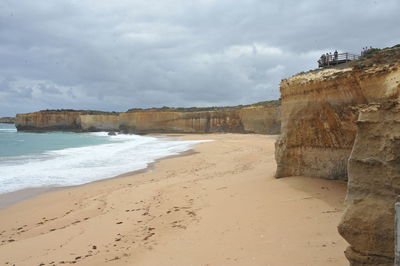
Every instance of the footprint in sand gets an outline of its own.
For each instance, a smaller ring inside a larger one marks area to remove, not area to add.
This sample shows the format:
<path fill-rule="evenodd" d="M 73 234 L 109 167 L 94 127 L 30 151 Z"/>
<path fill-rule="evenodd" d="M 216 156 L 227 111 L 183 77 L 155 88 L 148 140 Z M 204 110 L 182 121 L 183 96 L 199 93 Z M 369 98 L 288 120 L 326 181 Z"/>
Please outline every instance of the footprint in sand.
<path fill-rule="evenodd" d="M 143 237 L 143 241 L 146 241 L 147 240 L 154 235 L 156 234 L 154 232 L 149 234 L 144 238 Z"/>

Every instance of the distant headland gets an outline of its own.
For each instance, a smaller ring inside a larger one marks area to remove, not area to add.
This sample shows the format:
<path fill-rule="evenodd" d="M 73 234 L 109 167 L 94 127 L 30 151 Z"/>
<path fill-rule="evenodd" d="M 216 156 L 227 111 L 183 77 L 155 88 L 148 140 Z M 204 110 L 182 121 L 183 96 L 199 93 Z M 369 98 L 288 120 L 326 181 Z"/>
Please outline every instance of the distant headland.
<path fill-rule="evenodd" d="M 260 102 L 250 105 L 245 105 L 221 107 L 208 107 L 172 108 L 168 107 L 144 109 L 130 109 L 126 112 L 106 112 L 89 110 L 73 110 L 69 109 L 51 110 L 43 110 L 38 112 L 23 114 L 17 114 L 15 123 L 18 131 L 73 131 L 77 132 L 98 131 L 116 131 L 124 133 L 144 134 L 149 133 L 208 133 L 219 132 L 242 133 L 277 134 L 280 132 L 280 100 Z"/>
<path fill-rule="evenodd" d="M 0 117 L 0 123 L 14 124 L 15 122 L 15 117 Z"/>

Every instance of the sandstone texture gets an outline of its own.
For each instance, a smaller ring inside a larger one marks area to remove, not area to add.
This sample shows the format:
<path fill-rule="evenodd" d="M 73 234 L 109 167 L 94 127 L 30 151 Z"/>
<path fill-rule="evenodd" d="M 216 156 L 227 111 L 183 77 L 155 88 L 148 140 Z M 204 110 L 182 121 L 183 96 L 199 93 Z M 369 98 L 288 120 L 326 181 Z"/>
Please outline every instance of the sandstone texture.
<path fill-rule="evenodd" d="M 281 82 L 281 111 L 282 131 L 280 139 L 276 143 L 277 177 L 301 175 L 331 179 L 347 179 L 347 162 L 352 149 L 357 129 L 356 124 L 360 106 L 374 102 L 380 102 L 397 98 L 400 92 L 400 64 L 374 64 L 363 69 L 350 67 L 341 69 L 331 69 L 317 70 L 296 75 Z"/>
<path fill-rule="evenodd" d="M 242 133 L 279 134 L 280 130 L 280 117 L 279 106 L 262 107 L 252 107 L 225 109 L 209 111 L 189 112 L 165 111 L 139 111 L 120 113 L 120 128 L 134 133 L 162 133 L 166 132 L 185 133 L 208 133 L 219 132 Z"/>
<path fill-rule="evenodd" d="M 17 114 L 16 119 L 15 125 L 19 131 L 48 131 L 57 130 L 80 131 L 80 116 L 81 112 L 77 111 L 42 111 L 38 112 L 25 114 Z"/>
<path fill-rule="evenodd" d="M 393 265 L 394 247 L 394 204 L 400 192 L 400 106 L 399 102 L 400 88 L 400 44 L 391 48 L 386 48 L 363 58 L 346 67 L 317 70 L 296 75 L 281 82 L 281 106 L 282 130 L 280 138 L 276 143 L 277 177 L 301 175 L 332 179 L 348 179 L 348 191 L 346 199 L 346 209 L 338 230 L 350 245 L 345 253 L 352 266 L 386 266 Z"/>
<path fill-rule="evenodd" d="M 216 111 L 194 112 L 186 112 L 164 111 L 160 112 L 148 111 L 140 111 L 136 112 L 129 112 L 121 114 L 121 128 L 130 132 L 137 133 L 161 133 L 165 132 L 180 133 L 204 133 L 221 131 L 219 132 L 230 132 L 242 130 L 243 128 L 237 115 L 229 111 L 221 112 Z"/>
<path fill-rule="evenodd" d="M 347 207 L 339 228 L 340 234 L 346 239 L 350 246 L 345 253 L 352 266 L 392 266 L 394 257 L 394 204 L 400 192 L 400 102 L 396 100 L 378 104 L 371 104 L 361 110 L 357 123 L 358 129 L 353 149 L 348 164 L 348 192 L 346 200 Z"/>
<path fill-rule="evenodd" d="M 145 134 L 148 133 L 209 133 L 218 132 L 241 133 L 276 134 L 280 134 L 280 109 L 279 104 L 275 104 L 247 106 L 242 107 L 220 108 L 209 108 L 212 110 L 202 110 L 199 108 L 178 110 L 170 108 L 158 109 L 133 110 L 121 113 L 109 113 L 77 111 L 44 111 L 26 114 L 18 114 L 17 119 L 16 126 L 18 130 L 43 131 L 51 130 L 82 131 L 121 131 L 127 133 Z"/>
<path fill-rule="evenodd" d="M 80 117 L 80 128 L 85 131 L 118 131 L 119 129 L 119 115 L 117 114 L 100 114 L 96 115 L 90 114 L 81 114 Z"/>
<path fill-rule="evenodd" d="M 0 123 L 4 123 L 11 124 L 15 123 L 15 117 L 0 117 Z"/>
<path fill-rule="evenodd" d="M 244 131 L 249 132 L 269 134 L 273 135 L 280 134 L 281 128 L 281 119 L 280 108 L 274 107 L 267 108 L 265 107 L 258 106 L 252 107 L 243 108 L 239 110 L 239 116 L 242 122 Z"/>

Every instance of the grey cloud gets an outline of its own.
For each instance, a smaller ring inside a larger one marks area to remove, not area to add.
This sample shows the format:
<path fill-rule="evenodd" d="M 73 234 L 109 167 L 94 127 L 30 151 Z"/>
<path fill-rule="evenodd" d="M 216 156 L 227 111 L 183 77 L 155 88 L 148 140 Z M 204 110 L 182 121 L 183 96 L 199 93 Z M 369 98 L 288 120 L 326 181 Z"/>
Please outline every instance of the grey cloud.
<path fill-rule="evenodd" d="M 3 0 L 0 5 L 0 115 L 4 115 L 49 108 L 78 108 L 122 111 L 132 107 L 218 105 L 246 104 L 259 101 L 279 98 L 279 83 L 281 79 L 296 73 L 314 68 L 320 53 L 338 49 L 344 51 L 359 52 L 362 46 L 370 45 L 381 47 L 390 46 L 400 42 L 396 27 L 399 23 L 400 2 L 396 0 L 378 1 L 370 0 L 288 1 L 238 0 L 164 0 L 108 1 L 104 0 L 38 1 L 19 1 Z M 10 88 L 11 79 L 15 84 Z"/>

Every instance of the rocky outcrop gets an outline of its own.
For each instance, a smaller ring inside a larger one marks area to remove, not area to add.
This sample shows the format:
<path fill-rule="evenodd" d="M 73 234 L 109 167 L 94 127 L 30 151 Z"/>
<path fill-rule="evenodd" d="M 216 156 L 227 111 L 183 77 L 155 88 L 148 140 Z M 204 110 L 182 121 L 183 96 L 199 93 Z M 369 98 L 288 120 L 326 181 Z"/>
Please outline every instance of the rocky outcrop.
<path fill-rule="evenodd" d="M 400 64 L 380 64 L 363 69 L 349 67 L 344 69 L 328 69 L 309 72 L 296 75 L 281 82 L 281 111 L 282 131 L 280 139 L 276 142 L 277 177 L 301 175 L 331 179 L 347 179 L 347 162 L 352 149 L 357 129 L 355 122 L 358 116 L 358 110 L 360 105 L 372 102 L 379 102 L 398 97 L 400 93 Z"/>
<path fill-rule="evenodd" d="M 339 228 L 340 234 L 346 239 L 350 246 L 345 253 L 352 266 L 392 266 L 394 254 L 394 204 L 400 191 L 400 101 L 390 101 L 380 104 L 372 104 L 361 110 L 360 115 L 357 121 L 358 131 L 348 165 L 348 192 L 346 202 L 347 207 Z"/>
<path fill-rule="evenodd" d="M 200 109 L 202 108 L 178 109 L 169 108 L 157 109 L 133 110 L 122 113 L 108 113 L 77 111 L 43 111 L 34 113 L 17 115 L 17 121 L 16 126 L 18 130 L 25 130 L 42 131 L 46 130 L 93 131 L 118 131 L 141 134 L 148 133 L 205 133 L 220 132 L 243 133 L 279 134 L 280 130 L 280 113 L 279 104 L 274 103 L 272 104 L 262 104 L 240 107 L 218 108 Z"/>
<path fill-rule="evenodd" d="M 15 118 L 13 117 L 0 117 L 0 123 L 14 124 L 15 122 Z"/>

